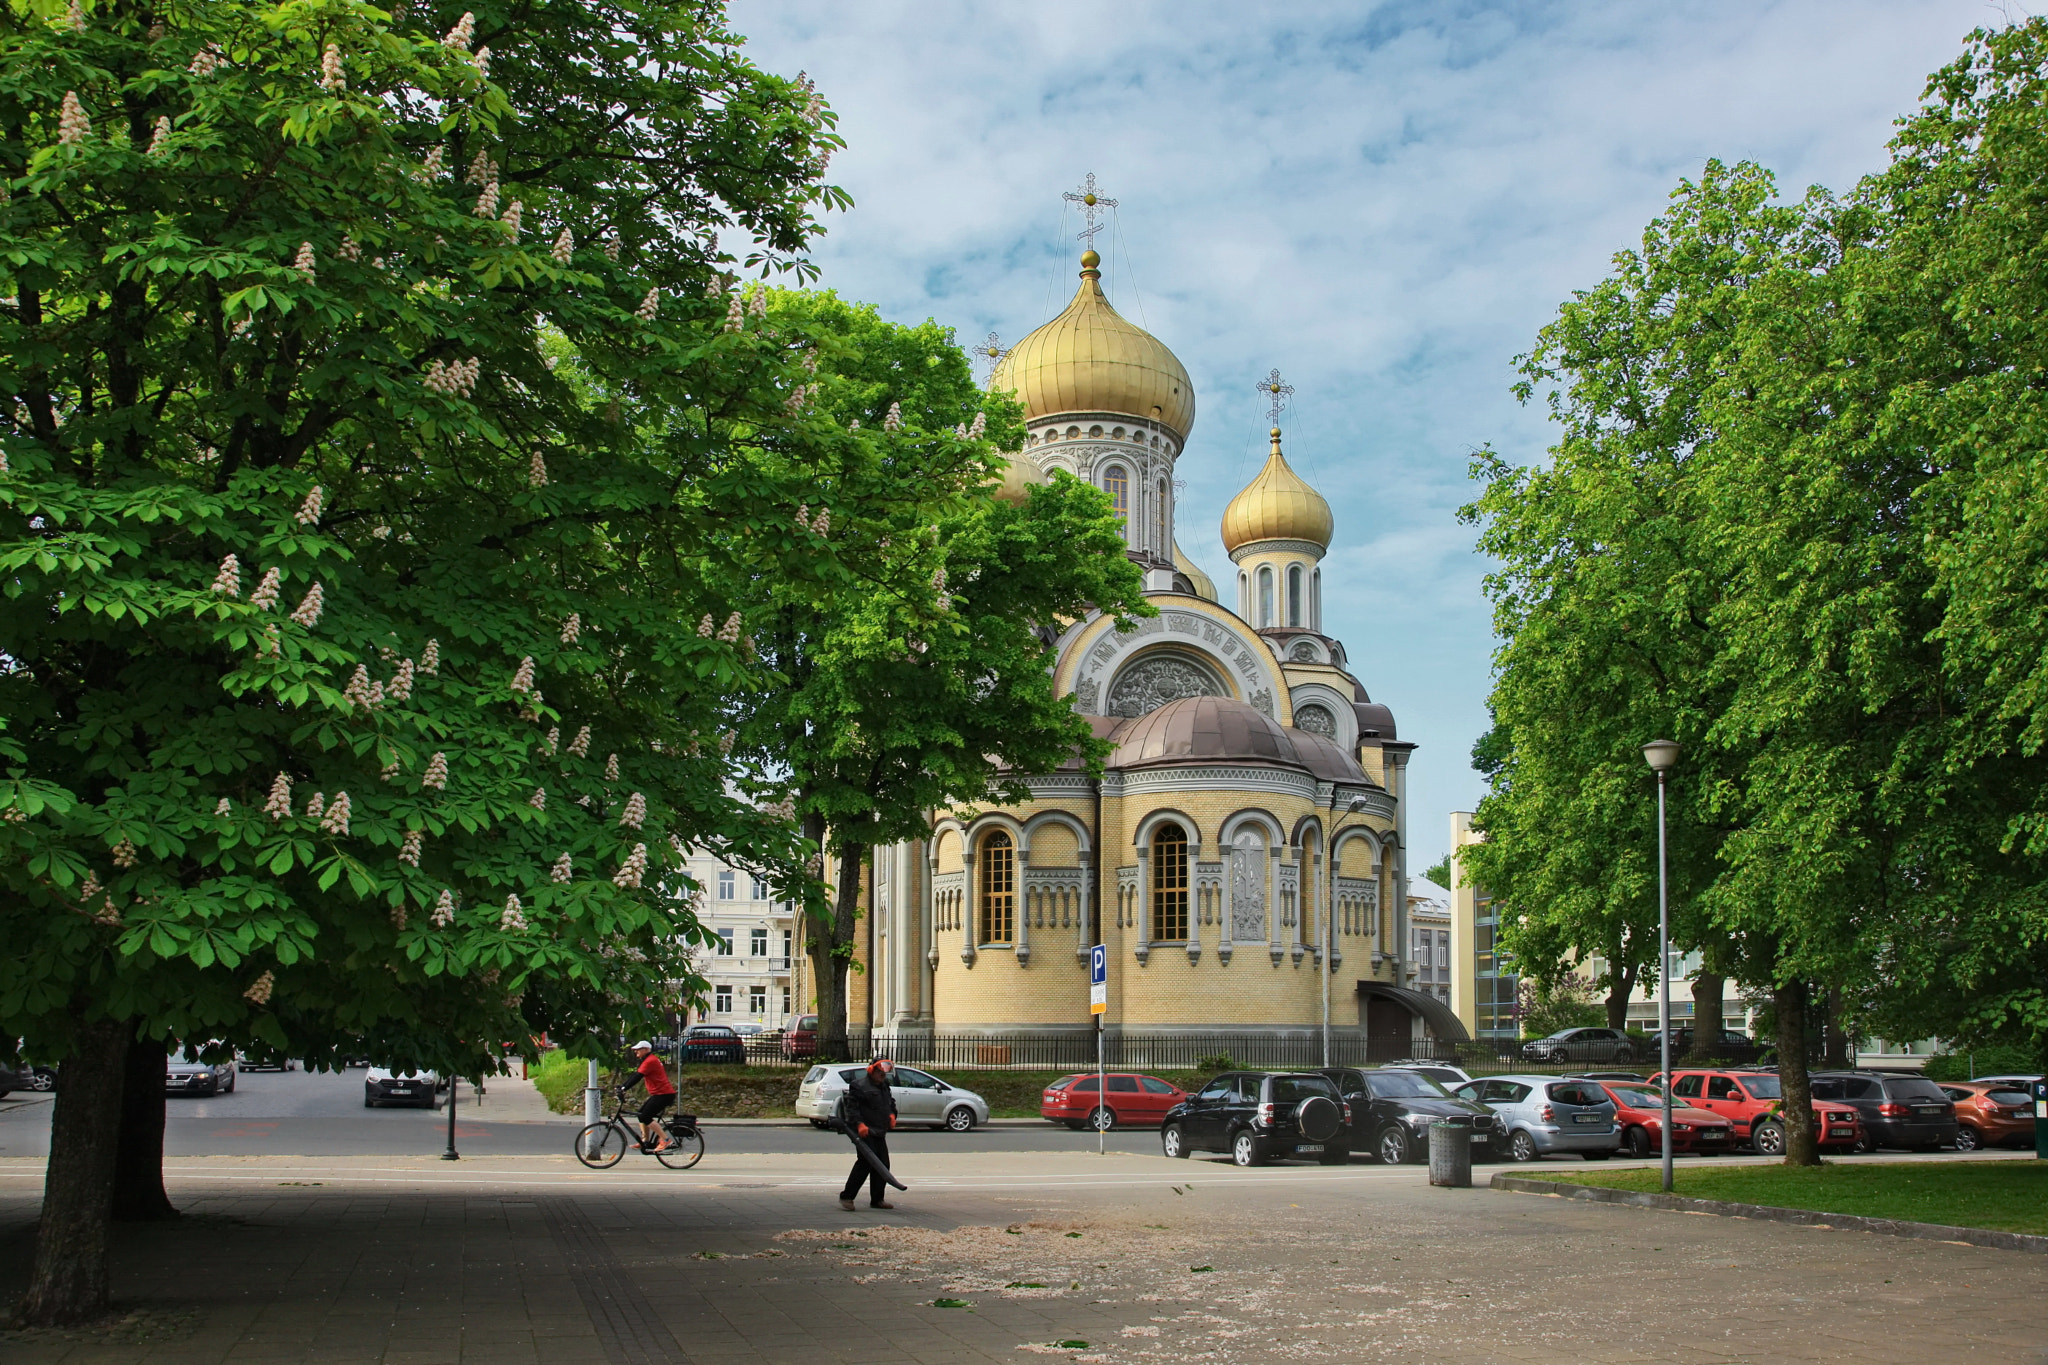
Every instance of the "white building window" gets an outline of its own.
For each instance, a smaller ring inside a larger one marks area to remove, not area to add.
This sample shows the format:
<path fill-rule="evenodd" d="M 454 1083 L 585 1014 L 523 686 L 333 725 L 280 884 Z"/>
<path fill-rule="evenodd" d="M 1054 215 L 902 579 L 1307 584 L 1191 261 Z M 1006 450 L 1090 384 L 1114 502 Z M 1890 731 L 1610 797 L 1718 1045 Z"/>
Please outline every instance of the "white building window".
<path fill-rule="evenodd" d="M 785 986 L 781 992 L 781 1011 L 785 1016 L 790 1012 L 791 1002 L 791 992 L 789 987 Z"/>
<path fill-rule="evenodd" d="M 749 986 L 748 995 L 749 1013 L 756 1016 L 765 1015 L 767 1007 L 767 987 L 763 985 Z"/>
<path fill-rule="evenodd" d="M 729 901 L 735 899 L 736 893 L 736 874 L 730 869 L 719 871 L 718 878 L 718 899 L 722 901 Z"/>
<path fill-rule="evenodd" d="M 734 951 L 734 931 L 729 928 L 715 930 L 718 945 L 716 951 L 718 956 L 732 956 Z"/>
<path fill-rule="evenodd" d="M 729 985 L 719 985 L 714 988 L 714 1004 L 715 1012 L 722 1014 L 728 1014 L 732 1012 L 733 1004 L 733 988 Z"/>
<path fill-rule="evenodd" d="M 751 882 L 751 898 L 756 901 L 763 901 L 771 899 L 771 890 L 768 882 L 759 877 L 752 877 Z"/>
<path fill-rule="evenodd" d="M 750 930 L 750 957 L 766 957 L 768 953 L 768 930 L 764 927 L 756 927 Z"/>

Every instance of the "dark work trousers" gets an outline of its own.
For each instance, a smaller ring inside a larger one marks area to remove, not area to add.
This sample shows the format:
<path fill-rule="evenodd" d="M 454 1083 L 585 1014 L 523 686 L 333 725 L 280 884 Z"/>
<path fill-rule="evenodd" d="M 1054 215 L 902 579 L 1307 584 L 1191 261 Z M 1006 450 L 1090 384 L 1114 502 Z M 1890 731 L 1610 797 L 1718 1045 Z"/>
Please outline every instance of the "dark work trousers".
<path fill-rule="evenodd" d="M 869 1184 L 871 1205 L 884 1202 L 886 1186 L 883 1176 L 856 1152 L 854 1164 L 840 1198 L 847 1200 L 855 1199 L 864 1180 Z M 870 1135 L 860 1139 L 886 1168 L 891 1164 L 885 1132 L 872 1129 Z"/>

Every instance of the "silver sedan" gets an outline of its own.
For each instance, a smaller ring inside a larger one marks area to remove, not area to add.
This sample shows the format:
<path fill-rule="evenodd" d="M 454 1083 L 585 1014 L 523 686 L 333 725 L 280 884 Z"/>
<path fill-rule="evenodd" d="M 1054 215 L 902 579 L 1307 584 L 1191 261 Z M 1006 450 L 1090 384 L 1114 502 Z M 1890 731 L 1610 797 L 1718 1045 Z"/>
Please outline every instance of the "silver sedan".
<path fill-rule="evenodd" d="M 989 1121 L 990 1109 L 984 1097 L 911 1067 L 896 1066 L 890 1082 L 897 1107 L 899 1127 L 923 1126 L 963 1133 Z M 815 1126 L 825 1127 L 835 1115 L 840 1101 L 853 1080 L 866 1068 L 860 1065 L 816 1065 L 807 1072 L 799 1088 L 795 1109 L 798 1116 L 810 1119 Z"/>

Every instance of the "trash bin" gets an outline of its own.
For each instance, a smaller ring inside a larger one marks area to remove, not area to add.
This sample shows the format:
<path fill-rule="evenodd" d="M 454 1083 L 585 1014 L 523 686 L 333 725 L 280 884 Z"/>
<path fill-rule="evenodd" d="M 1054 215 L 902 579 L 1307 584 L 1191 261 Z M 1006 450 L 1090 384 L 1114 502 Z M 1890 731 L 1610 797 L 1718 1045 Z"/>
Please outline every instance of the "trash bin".
<path fill-rule="evenodd" d="M 2035 1140 L 2037 1159 L 2048 1159 L 2048 1076 L 2033 1082 L 2031 1090 L 2035 1120 Z"/>
<path fill-rule="evenodd" d="M 1468 1189 L 1471 1185 L 1471 1120 L 1468 1115 L 1443 1118 L 1431 1126 L 1429 1148 L 1429 1179 L 1431 1185 Z"/>

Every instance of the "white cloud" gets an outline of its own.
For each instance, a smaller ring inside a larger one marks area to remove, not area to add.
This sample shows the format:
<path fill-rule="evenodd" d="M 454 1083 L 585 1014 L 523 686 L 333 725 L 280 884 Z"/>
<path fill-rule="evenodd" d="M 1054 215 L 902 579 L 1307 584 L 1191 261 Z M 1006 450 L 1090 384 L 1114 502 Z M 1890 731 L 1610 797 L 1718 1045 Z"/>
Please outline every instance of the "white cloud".
<path fill-rule="evenodd" d="M 1419 867 L 1448 847 L 1446 812 L 1479 796 L 1466 754 L 1482 727 L 1492 641 L 1469 531 L 1455 524 L 1470 449 L 1485 443 L 1526 459 L 1548 440 L 1540 414 L 1513 404 L 1511 362 L 1571 290 L 1592 284 L 1660 209 L 1674 183 L 1711 157 L 1762 161 L 1794 195 L 1811 182 L 1842 188 L 1881 164 L 1890 121 L 1913 105 L 1929 71 L 1953 58 L 1966 31 L 1999 17 L 1978 0 L 1699 5 L 1414 3 L 1406 4 L 1039 3 L 1007 6 L 879 0 L 738 0 L 732 16 L 760 65 L 816 77 L 850 143 L 831 171 L 856 199 L 815 252 L 827 283 L 907 321 L 932 316 L 977 340 L 993 329 L 1012 341 L 1056 312 L 1073 290 L 1077 226 L 1058 197 L 1091 169 L 1122 208 L 1102 248 L 1116 306 L 1172 346 L 1193 375 L 1201 410 L 1182 468 L 1181 544 L 1223 585 L 1234 580 L 1215 531 L 1223 506 L 1263 460 L 1265 415 L 1252 383 L 1276 364 L 1299 389 L 1286 423 L 1289 458 L 1331 498 L 1339 528 L 1325 576 L 1327 614 L 1374 697 L 1395 707 L 1403 737 L 1422 743 L 1411 770 L 1411 840 Z"/>

